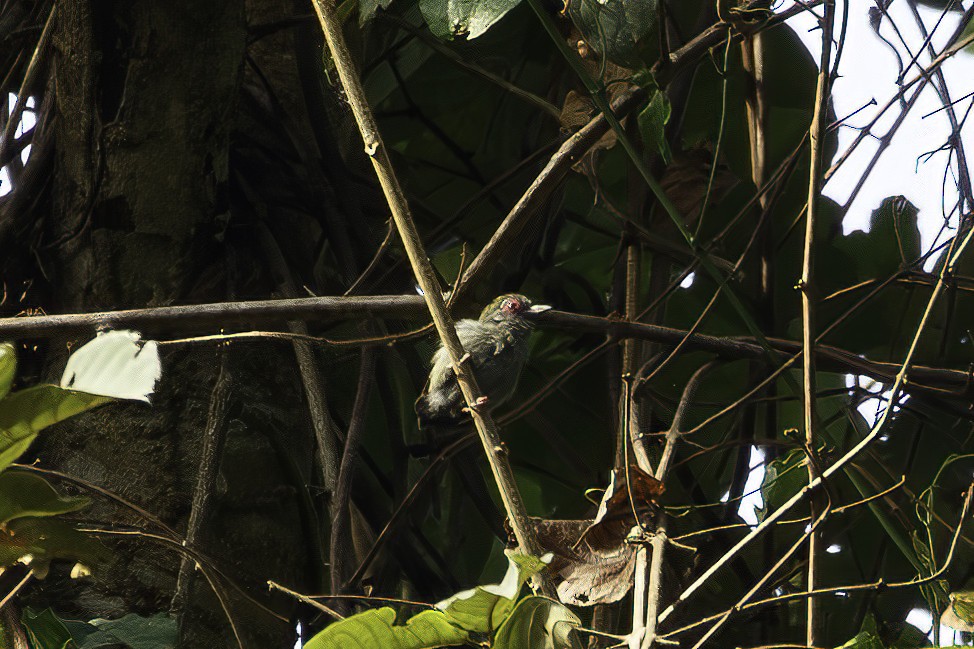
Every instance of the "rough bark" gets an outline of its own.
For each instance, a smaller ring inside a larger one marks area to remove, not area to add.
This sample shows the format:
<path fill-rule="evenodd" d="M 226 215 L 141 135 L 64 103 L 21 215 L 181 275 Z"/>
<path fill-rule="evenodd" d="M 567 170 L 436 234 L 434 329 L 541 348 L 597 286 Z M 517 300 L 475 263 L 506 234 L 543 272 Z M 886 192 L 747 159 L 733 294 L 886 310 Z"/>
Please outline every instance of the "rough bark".
<path fill-rule="evenodd" d="M 46 307 L 58 311 L 81 311 L 226 299 L 240 292 L 258 294 L 269 286 L 245 238 L 224 236 L 231 217 L 230 170 L 233 118 L 239 103 L 247 41 L 244 0 L 101 1 L 79 0 L 60 4 L 52 79 L 57 108 L 55 171 L 41 259 L 51 287 Z M 294 612 L 291 601 L 271 598 L 263 584 L 266 578 L 301 587 L 309 585 L 309 530 L 314 530 L 313 516 L 301 494 L 311 479 L 311 439 L 301 389 L 286 349 L 244 344 L 229 349 L 231 381 L 224 448 L 211 518 L 204 521 L 198 548 L 255 599 L 276 608 L 287 619 Z M 164 353 L 164 376 L 152 405 L 112 405 L 56 428 L 37 451 L 45 463 L 108 488 L 156 514 L 178 530 L 185 530 L 219 358 L 215 348 L 192 347 Z M 132 611 L 147 614 L 165 611 L 174 592 L 181 556 L 144 540 L 106 541 L 114 553 L 95 581 L 80 586 L 54 574 L 36 594 L 60 610 L 88 617 L 116 617 Z M 204 580 L 196 578 L 182 626 L 180 647 L 237 646 L 223 611 Z M 230 611 L 236 620 L 245 646 L 292 647 L 294 629 L 228 589 Z M 124 523 L 134 522 L 114 510 L 95 506 L 84 515 Z M 47 365 L 56 373 L 64 351 L 53 344 Z"/>

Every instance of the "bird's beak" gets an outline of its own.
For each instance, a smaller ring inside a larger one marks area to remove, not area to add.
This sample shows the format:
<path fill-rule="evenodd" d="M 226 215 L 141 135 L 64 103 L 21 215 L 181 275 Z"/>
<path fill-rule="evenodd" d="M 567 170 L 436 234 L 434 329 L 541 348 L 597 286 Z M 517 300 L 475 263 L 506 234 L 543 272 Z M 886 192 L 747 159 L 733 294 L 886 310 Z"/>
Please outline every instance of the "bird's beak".
<path fill-rule="evenodd" d="M 543 305 L 539 304 L 537 305 L 532 305 L 527 311 L 530 313 L 536 314 L 544 312 L 553 308 L 549 305 Z"/>

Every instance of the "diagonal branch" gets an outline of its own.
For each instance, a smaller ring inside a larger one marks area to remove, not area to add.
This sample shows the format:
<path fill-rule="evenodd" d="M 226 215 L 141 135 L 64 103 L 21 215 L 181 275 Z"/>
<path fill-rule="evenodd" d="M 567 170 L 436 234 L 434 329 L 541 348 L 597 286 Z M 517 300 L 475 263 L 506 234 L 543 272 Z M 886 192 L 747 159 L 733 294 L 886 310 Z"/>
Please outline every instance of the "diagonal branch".
<path fill-rule="evenodd" d="M 475 379 L 469 354 L 465 352 L 457 335 L 453 320 L 446 308 L 441 290 L 414 223 L 404 194 L 396 177 L 342 34 L 341 25 L 336 16 L 334 0 L 313 0 L 326 41 L 369 156 L 384 193 L 417 281 L 423 291 L 425 300 L 441 340 L 450 357 L 458 382 L 479 434 L 490 466 L 521 551 L 540 557 L 540 548 L 533 529 L 529 527 L 527 513 L 496 425 L 488 409 L 482 408 L 483 395 Z M 548 595 L 555 595 L 549 579 L 541 578 L 542 591 Z"/>

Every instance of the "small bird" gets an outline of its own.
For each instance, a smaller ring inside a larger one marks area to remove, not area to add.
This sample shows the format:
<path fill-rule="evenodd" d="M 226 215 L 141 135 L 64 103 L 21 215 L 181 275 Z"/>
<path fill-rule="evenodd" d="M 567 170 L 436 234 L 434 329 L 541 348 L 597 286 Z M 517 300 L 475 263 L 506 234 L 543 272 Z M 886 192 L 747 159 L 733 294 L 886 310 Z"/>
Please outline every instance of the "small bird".
<path fill-rule="evenodd" d="M 495 407 L 512 396 L 522 369 L 528 357 L 527 339 L 533 325 L 523 316 L 527 313 L 539 313 L 552 308 L 546 305 L 533 305 L 529 299 L 520 294 L 507 294 L 496 298 L 483 310 L 478 320 L 463 319 L 456 322 L 457 333 L 464 350 L 470 355 L 477 382 L 490 407 Z M 469 414 L 465 410 L 465 401 L 458 385 L 449 355 L 442 343 L 432 358 L 432 368 L 427 383 L 415 405 L 420 428 L 459 426 L 469 421 Z"/>

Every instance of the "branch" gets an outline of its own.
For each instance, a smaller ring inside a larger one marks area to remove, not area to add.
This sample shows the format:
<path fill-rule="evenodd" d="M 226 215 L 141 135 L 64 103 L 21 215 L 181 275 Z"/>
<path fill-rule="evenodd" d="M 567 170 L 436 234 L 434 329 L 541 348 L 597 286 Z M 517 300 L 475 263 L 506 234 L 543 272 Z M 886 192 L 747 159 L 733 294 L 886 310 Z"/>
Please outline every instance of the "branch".
<path fill-rule="evenodd" d="M 657 528 L 650 542 L 652 549 L 652 560 L 650 566 L 648 585 L 648 601 L 645 612 L 645 630 L 640 649 L 650 649 L 654 643 L 659 642 L 657 631 L 662 593 L 662 572 L 664 553 L 668 539 L 666 532 L 666 513 L 661 510 L 657 520 Z M 697 370 L 686 384 L 669 429 L 666 434 L 666 440 L 663 452 L 655 472 L 656 479 L 664 483 L 675 453 L 675 447 L 682 433 L 683 422 L 691 401 L 704 377 L 715 366 L 712 362 L 704 365 Z M 645 547 L 639 550 L 645 553 Z"/>
<path fill-rule="evenodd" d="M 98 329 L 136 328 L 143 332 L 167 328 L 228 328 L 239 325 L 307 320 L 333 321 L 359 319 L 368 316 L 402 319 L 420 319 L 426 311 L 422 297 L 410 295 L 382 295 L 378 296 L 322 297 L 199 304 L 89 313 L 0 318 L 0 339 L 41 339 L 76 334 L 88 335 Z M 691 335 L 685 330 L 606 317 L 552 310 L 533 316 L 540 327 L 580 333 L 591 332 L 604 334 L 614 339 L 636 338 L 675 346 L 685 339 L 687 349 L 707 351 L 728 359 L 760 358 L 764 352 L 760 345 L 745 337 L 724 337 L 695 333 Z M 818 345 L 815 350 L 822 370 L 860 374 L 882 382 L 893 381 L 900 367 L 895 363 L 869 360 L 854 352 L 832 346 Z M 912 388 L 948 397 L 962 397 L 973 380 L 968 371 L 924 366 L 911 366 L 910 383 Z M 773 349 L 784 353 L 799 354 L 802 344 L 788 339 L 771 338 L 767 340 Z M 386 345 L 393 341 L 388 336 L 359 341 L 360 346 Z M 310 336 L 309 340 L 327 343 L 331 341 Z M 286 339 L 290 334 L 272 333 Z M 253 337 L 260 337 L 263 332 L 254 332 Z M 208 336 L 211 341 L 221 336 Z"/>
<path fill-rule="evenodd" d="M 822 28 L 822 48 L 819 64 L 814 112 L 809 131 L 810 163 L 802 272 L 799 285 L 802 303 L 803 363 L 803 421 L 807 451 L 810 455 L 808 474 L 810 483 L 817 477 L 818 463 L 813 459 L 817 437 L 815 346 L 816 332 L 815 322 L 814 259 L 814 247 L 823 181 L 822 172 L 831 80 L 831 57 L 835 10 L 834 0 L 825 0 L 824 16 L 820 24 Z M 820 538 L 815 529 L 809 531 L 807 577 L 807 591 L 815 590 L 816 585 Z M 806 644 L 816 646 L 820 634 L 819 603 L 815 598 L 808 598 L 806 613 Z M 813 497 L 811 503 L 811 516 L 816 519 L 816 527 L 828 511 L 822 511 L 820 499 Z"/>
<path fill-rule="evenodd" d="M 332 518 L 330 540 L 331 588 L 333 594 L 341 594 L 348 570 L 348 559 L 354 556 L 350 516 L 351 512 L 350 505 L 352 489 L 360 453 L 360 448 L 365 430 L 366 411 L 374 382 L 377 351 L 374 347 L 362 349 L 357 389 L 334 492 L 330 504 Z"/>
<path fill-rule="evenodd" d="M 441 340 L 452 362 L 457 380 L 482 441 L 484 449 L 517 541 L 523 553 L 540 556 L 541 552 L 533 529 L 529 526 L 527 513 L 496 425 L 488 409 L 482 407 L 483 395 L 475 380 L 469 355 L 464 351 L 451 316 L 445 306 L 441 290 L 414 223 L 405 197 L 396 177 L 342 34 L 341 25 L 335 15 L 334 0 L 315 0 L 314 5 L 343 88 L 365 144 L 365 150 L 371 161 L 385 196 L 414 274 L 420 286 Z M 556 593 L 549 579 L 541 577 L 541 590 L 552 597 Z"/>

